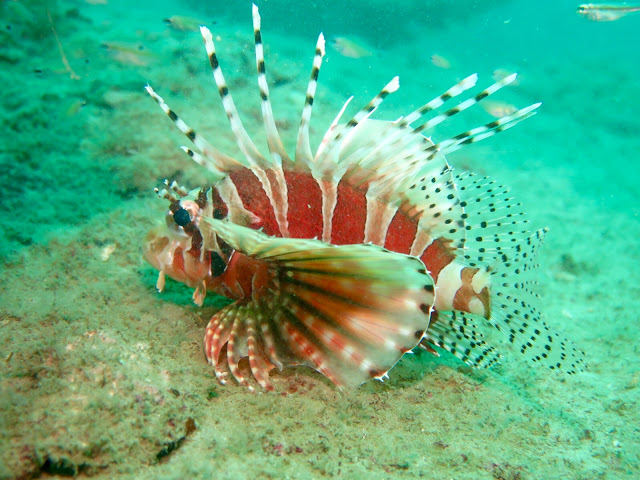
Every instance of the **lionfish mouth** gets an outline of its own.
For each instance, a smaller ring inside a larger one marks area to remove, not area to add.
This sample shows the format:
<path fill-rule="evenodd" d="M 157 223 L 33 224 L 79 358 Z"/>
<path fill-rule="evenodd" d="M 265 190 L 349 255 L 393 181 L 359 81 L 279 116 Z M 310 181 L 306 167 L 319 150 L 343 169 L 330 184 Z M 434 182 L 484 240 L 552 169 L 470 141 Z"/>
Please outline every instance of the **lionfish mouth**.
<path fill-rule="evenodd" d="M 160 272 L 156 286 L 159 292 L 163 291 L 165 286 L 165 275 L 192 288 L 196 288 L 202 285 L 210 276 L 210 265 L 206 262 L 194 257 L 190 252 L 190 242 L 169 235 L 165 227 L 157 227 L 148 231 L 144 245 L 143 253 L 146 260 L 156 269 Z"/>

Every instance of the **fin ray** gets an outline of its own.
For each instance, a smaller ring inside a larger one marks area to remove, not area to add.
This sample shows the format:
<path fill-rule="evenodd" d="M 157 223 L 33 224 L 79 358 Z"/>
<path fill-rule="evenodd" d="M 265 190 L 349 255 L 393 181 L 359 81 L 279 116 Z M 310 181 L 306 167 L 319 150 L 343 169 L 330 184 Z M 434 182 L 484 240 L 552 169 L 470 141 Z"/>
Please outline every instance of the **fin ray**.
<path fill-rule="evenodd" d="M 254 3 L 252 8 L 255 44 L 256 64 L 258 75 L 258 81 L 261 98 L 261 106 L 264 125 L 269 150 L 276 164 L 280 164 L 282 161 L 291 162 L 291 161 L 285 149 L 277 129 L 269 96 L 269 90 L 267 82 L 264 55 L 264 49 L 262 41 L 261 28 L 261 22 L 258 8 Z"/>
<path fill-rule="evenodd" d="M 470 366 L 474 367 L 487 368 L 499 363 L 501 356 L 493 346 L 487 344 L 481 332 L 482 323 L 485 319 L 467 312 L 455 311 L 442 312 L 438 311 L 420 344 L 431 344 L 443 348 Z"/>
<path fill-rule="evenodd" d="M 258 150 L 246 131 L 239 116 L 232 97 L 230 93 L 216 55 L 216 51 L 211 32 L 207 27 L 201 26 L 200 29 L 205 45 L 208 57 L 211 65 L 212 71 L 225 112 L 227 116 L 233 133 L 236 138 L 237 144 L 247 159 L 250 165 L 270 166 L 266 160 Z"/>
<path fill-rule="evenodd" d="M 221 318 L 233 318 L 233 326 L 227 341 L 227 363 L 232 374 L 241 384 L 245 379 L 237 369 L 238 357 L 248 354 L 254 357 L 258 381 L 265 371 L 277 365 L 267 352 L 275 351 L 283 366 L 306 365 L 322 372 L 339 385 L 355 386 L 374 377 L 380 378 L 407 352 L 416 346 L 428 325 L 434 299 L 433 282 L 418 259 L 385 250 L 374 245 L 355 245 L 333 246 L 316 240 L 275 238 L 250 229 L 219 220 L 203 219 L 220 238 L 238 252 L 265 263 L 271 275 L 272 281 L 264 290 L 252 292 L 252 297 L 237 301 Z M 222 336 L 218 335 L 217 343 L 212 341 L 206 355 L 215 366 Z M 216 331 L 229 328 L 217 320 L 212 320 L 214 330 L 207 337 L 214 337 Z M 254 335 L 257 331 L 270 333 L 273 345 L 269 346 L 263 335 Z M 238 346 L 251 342 L 251 349 Z M 258 361 L 265 363 L 263 368 L 258 367 Z"/>
<path fill-rule="evenodd" d="M 159 105 L 180 131 L 192 141 L 205 156 L 197 155 L 188 148 L 183 147 L 183 150 L 193 158 L 198 163 L 217 175 L 224 175 L 232 169 L 243 166 L 240 162 L 216 149 L 182 120 L 148 84 L 145 88 L 147 92 Z"/>
<path fill-rule="evenodd" d="M 321 33 L 318 38 L 310 78 L 307 89 L 299 130 L 296 147 L 296 159 L 309 167 L 313 161 L 313 155 L 311 149 L 309 137 L 309 127 L 313 104 L 317 86 L 318 77 L 325 52 L 325 42 L 324 35 Z"/>

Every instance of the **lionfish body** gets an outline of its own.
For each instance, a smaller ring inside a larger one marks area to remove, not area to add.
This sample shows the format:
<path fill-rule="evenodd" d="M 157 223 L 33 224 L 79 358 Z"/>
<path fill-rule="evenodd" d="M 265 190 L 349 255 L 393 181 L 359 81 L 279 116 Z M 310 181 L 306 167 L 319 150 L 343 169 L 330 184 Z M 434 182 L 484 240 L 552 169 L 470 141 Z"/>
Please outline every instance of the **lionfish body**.
<path fill-rule="evenodd" d="M 291 365 L 306 365 L 321 372 L 338 385 L 358 385 L 372 378 L 383 379 L 396 362 L 418 345 L 434 353 L 433 345 L 446 349 L 472 366 L 489 366 L 500 358 L 495 348 L 486 343 L 480 330 L 487 323 L 505 332 L 534 361 L 573 372 L 580 368 L 582 353 L 547 327 L 529 300 L 535 296 L 526 277 L 545 230 L 527 234 L 524 212 L 508 195 L 508 190 L 488 179 L 454 174 L 444 155 L 504 130 L 535 113 L 538 103 L 436 144 L 421 134 L 514 81 L 514 74 L 442 113 L 427 118 L 428 114 L 475 85 L 478 76 L 471 75 L 412 113 L 391 123 L 369 118 L 386 96 L 398 88 L 397 77 L 349 121 L 338 123 L 347 103 L 329 128 L 315 154 L 310 150 L 309 125 L 317 80 L 324 53 L 324 37 L 319 36 L 293 159 L 285 150 L 277 130 L 269 99 L 258 12 L 254 5 L 253 12 L 259 91 L 269 154 L 263 155 L 247 134 L 239 118 L 220 67 L 209 29 L 201 29 L 217 87 L 234 136 L 245 158 L 239 161 L 217 150 L 180 119 L 148 85 L 148 92 L 199 151 L 183 147 L 185 152 L 220 178 L 214 185 L 189 192 L 174 183 L 157 193 L 171 202 L 164 228 L 150 231 L 145 249 L 146 259 L 160 271 L 158 289 L 163 290 L 165 275 L 195 288 L 194 301 L 201 304 L 208 290 L 236 300 L 213 317 L 205 332 L 205 354 L 223 384 L 230 373 L 239 383 L 250 386 L 237 363 L 247 356 L 252 376 L 262 387 L 270 390 L 269 371 Z"/>

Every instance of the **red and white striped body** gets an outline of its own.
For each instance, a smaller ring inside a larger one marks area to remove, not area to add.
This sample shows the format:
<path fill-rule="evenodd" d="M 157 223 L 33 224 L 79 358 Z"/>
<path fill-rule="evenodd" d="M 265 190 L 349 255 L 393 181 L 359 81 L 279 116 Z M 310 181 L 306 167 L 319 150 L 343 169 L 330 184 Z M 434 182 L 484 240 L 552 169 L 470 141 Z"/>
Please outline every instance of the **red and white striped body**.
<path fill-rule="evenodd" d="M 236 301 L 213 316 L 205 334 L 205 353 L 221 383 L 230 375 L 242 384 L 249 385 L 237 362 L 247 356 L 253 378 L 265 389 L 271 389 L 268 372 L 275 367 L 306 365 L 316 369 L 338 384 L 357 385 L 371 378 L 381 379 L 403 355 L 419 345 L 434 353 L 433 346 L 442 347 L 472 366 L 490 366 L 500 355 L 482 339 L 481 326 L 484 321 L 503 331 L 534 361 L 573 372 L 580 369 L 581 352 L 546 326 L 528 300 L 535 297 L 525 276 L 534 266 L 532 262 L 545 230 L 529 234 L 524 211 L 508 194 L 508 189 L 486 178 L 455 174 L 444 156 L 471 143 L 490 137 L 533 115 L 540 104 L 534 104 L 435 144 L 422 134 L 515 81 L 514 73 L 438 115 L 431 112 L 476 85 L 477 75 L 470 75 L 410 114 L 390 123 L 369 118 L 387 96 L 400 86 L 396 76 L 347 123 L 338 123 L 349 101 L 345 104 L 313 155 L 309 140 L 309 122 L 325 46 L 322 34 L 318 40 L 293 158 L 286 153 L 279 135 L 270 104 L 258 10 L 252 7 L 259 91 L 269 154 L 263 156 L 244 129 L 219 64 L 211 32 L 201 28 L 215 83 L 243 159 L 237 160 L 221 152 L 194 131 L 147 85 L 147 91 L 198 150 L 182 147 L 189 156 L 220 178 L 213 186 L 188 192 L 174 183 L 157 193 L 170 202 L 165 227 L 148 233 L 144 257 L 160 271 L 158 290 L 164 289 L 165 275 L 195 288 L 194 301 L 201 305 L 208 290 Z"/>
<path fill-rule="evenodd" d="M 380 201 L 367 200 L 366 185 L 352 186 L 345 178 L 324 190 L 337 192 L 335 203 L 331 202 L 333 208 L 322 208 L 331 201 L 322 190 L 320 182 L 307 172 L 283 171 L 286 190 L 277 197 L 267 194 L 259 178 L 248 168 L 231 173 L 225 183 L 224 191 L 231 187 L 239 196 L 215 195 L 214 208 L 245 217 L 248 210 L 259 220 L 247 226 L 260 229 L 269 236 L 297 238 L 318 238 L 334 245 L 373 243 L 389 250 L 417 257 L 422 261 L 434 281 L 437 292 L 435 308 L 442 311 L 461 310 L 488 318 L 490 313 L 489 278 L 485 271 L 467 266 L 457 261 L 455 251 L 447 246 L 451 242 L 442 237 L 428 239 L 418 227 L 418 222 L 410 217 L 411 205 L 401 205 L 397 208 Z M 240 259 L 239 253 L 235 257 L 228 266 L 219 283 L 214 281 L 210 289 L 235 299 L 250 295 L 251 291 L 241 291 L 236 286 L 237 279 L 253 275 L 248 269 L 256 265 Z M 275 199 L 287 198 L 286 207 Z M 279 188 L 278 183 L 272 182 L 271 192 Z M 276 178 L 281 175 L 267 174 L 267 178 Z M 277 215 L 286 220 L 278 223 Z M 245 282 L 248 287 L 252 282 Z"/>

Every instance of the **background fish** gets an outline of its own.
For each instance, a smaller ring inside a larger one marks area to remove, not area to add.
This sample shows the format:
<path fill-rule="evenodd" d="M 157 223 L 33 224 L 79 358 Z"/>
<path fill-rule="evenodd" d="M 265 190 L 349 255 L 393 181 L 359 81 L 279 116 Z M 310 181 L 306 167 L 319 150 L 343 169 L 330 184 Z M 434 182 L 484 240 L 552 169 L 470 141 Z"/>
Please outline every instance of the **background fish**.
<path fill-rule="evenodd" d="M 199 31 L 199 26 L 209 24 L 215 24 L 215 22 L 206 22 L 201 19 L 187 16 L 177 15 L 172 16 L 164 19 L 165 23 L 170 26 L 174 29 L 180 31 Z"/>
<path fill-rule="evenodd" d="M 492 77 L 495 81 L 499 81 L 515 73 L 514 71 L 504 68 L 498 68 L 493 71 Z M 522 80 L 522 75 L 518 75 L 518 77 L 509 85 L 512 87 L 518 86 Z"/>
<path fill-rule="evenodd" d="M 139 66 L 146 66 L 152 61 L 156 59 L 155 54 L 145 49 L 144 45 L 137 43 L 131 43 L 112 41 L 114 42 L 103 42 L 102 46 L 110 52 L 115 60 L 123 64 Z"/>
<path fill-rule="evenodd" d="M 640 6 L 635 6 L 620 4 L 583 4 L 578 7 L 577 13 L 593 21 L 615 21 L 631 13 L 638 12 L 640 11 Z"/>
<path fill-rule="evenodd" d="M 539 102 L 435 144 L 422 134 L 516 80 L 514 73 L 442 113 L 433 115 L 433 111 L 476 85 L 477 75 L 469 76 L 413 112 L 392 123 L 369 119 L 385 98 L 399 87 L 397 76 L 347 122 L 339 123 L 348 100 L 313 154 L 309 140 L 309 124 L 325 43 L 322 34 L 318 40 L 293 158 L 285 151 L 273 116 L 266 77 L 258 8 L 252 7 L 258 80 L 269 155 L 263 156 L 244 129 L 219 64 L 210 30 L 201 28 L 216 85 L 243 159 L 235 159 L 221 152 L 188 126 L 149 85 L 146 90 L 198 150 L 182 147 L 189 156 L 220 178 L 211 186 L 189 191 L 173 182 L 156 192 L 170 203 L 165 225 L 148 233 L 144 257 L 160 271 L 157 286 L 162 291 L 167 276 L 194 288 L 193 300 L 200 305 L 209 290 L 235 300 L 213 317 L 205 332 L 205 353 L 222 384 L 230 377 L 251 388 L 251 382 L 239 366 L 240 359 L 248 356 L 251 375 L 264 389 L 271 389 L 269 370 L 291 365 L 305 365 L 320 371 L 338 385 L 355 386 L 372 378 L 383 379 L 396 362 L 418 345 L 430 351 L 440 346 L 474 367 L 495 365 L 500 356 L 494 346 L 486 344 L 482 331 L 489 324 L 502 331 L 531 361 L 573 373 L 582 369 L 583 353 L 546 326 L 533 304 L 536 296 L 528 275 L 546 230 L 529 232 L 525 214 L 503 186 L 468 173 L 454 174 L 444 155 L 505 130 L 536 113 Z"/>
<path fill-rule="evenodd" d="M 450 69 L 452 65 L 450 61 L 450 60 L 443 56 L 438 54 L 433 54 L 431 57 L 431 63 L 435 66 L 439 68 L 446 69 Z"/>
<path fill-rule="evenodd" d="M 358 58 L 369 57 L 373 55 L 373 49 L 366 44 L 363 40 L 355 38 L 350 38 L 340 36 L 342 37 L 334 37 L 332 44 L 333 48 L 345 57 Z"/>
<path fill-rule="evenodd" d="M 499 118 L 515 113 L 518 109 L 513 105 L 505 102 L 499 101 L 494 101 L 488 100 L 481 104 L 484 110 L 488 113 L 494 117 Z"/>

